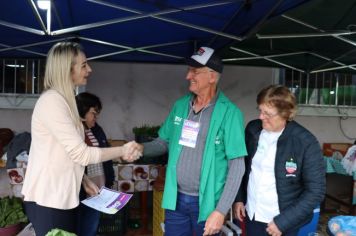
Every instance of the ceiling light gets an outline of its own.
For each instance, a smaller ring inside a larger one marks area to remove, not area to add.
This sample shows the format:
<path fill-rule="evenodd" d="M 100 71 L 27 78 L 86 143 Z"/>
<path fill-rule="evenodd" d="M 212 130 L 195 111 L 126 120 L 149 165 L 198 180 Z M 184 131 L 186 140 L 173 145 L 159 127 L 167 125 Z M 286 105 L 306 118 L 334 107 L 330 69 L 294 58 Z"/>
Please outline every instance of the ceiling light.
<path fill-rule="evenodd" d="M 46 10 L 50 9 L 51 5 L 51 1 L 49 0 L 37 0 L 37 4 L 39 8 L 43 10 Z"/>
<path fill-rule="evenodd" d="M 16 68 L 24 68 L 24 65 L 12 64 L 6 64 L 7 67 Z"/>

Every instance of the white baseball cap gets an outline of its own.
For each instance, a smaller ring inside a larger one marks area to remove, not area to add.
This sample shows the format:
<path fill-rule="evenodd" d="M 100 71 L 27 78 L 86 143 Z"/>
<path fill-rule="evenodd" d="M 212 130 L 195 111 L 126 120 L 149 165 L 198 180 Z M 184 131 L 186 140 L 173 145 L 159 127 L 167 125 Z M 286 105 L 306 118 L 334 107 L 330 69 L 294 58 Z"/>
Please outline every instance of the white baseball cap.
<path fill-rule="evenodd" d="M 217 54 L 214 49 L 207 47 L 200 47 L 191 57 L 186 59 L 186 63 L 190 66 L 198 68 L 201 67 L 208 67 L 213 70 L 217 72 L 222 73 L 223 69 L 223 64 L 221 59 Z"/>

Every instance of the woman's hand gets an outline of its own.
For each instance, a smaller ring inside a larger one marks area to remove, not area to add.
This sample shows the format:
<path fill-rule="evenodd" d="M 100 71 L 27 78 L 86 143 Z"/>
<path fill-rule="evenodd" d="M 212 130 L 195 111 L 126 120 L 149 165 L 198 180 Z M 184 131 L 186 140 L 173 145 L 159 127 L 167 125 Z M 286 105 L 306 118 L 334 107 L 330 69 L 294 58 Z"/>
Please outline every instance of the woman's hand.
<path fill-rule="evenodd" d="M 133 141 L 126 143 L 123 147 L 123 155 L 121 159 L 124 161 L 128 162 L 132 162 L 139 159 L 142 155 L 143 148 L 142 145 L 139 144 L 134 141 Z"/>
<path fill-rule="evenodd" d="M 266 230 L 269 235 L 274 236 L 281 236 L 282 234 L 283 233 L 279 230 L 278 226 L 273 222 L 275 221 L 273 221 L 269 223 Z"/>
<path fill-rule="evenodd" d="M 94 196 L 98 194 L 99 193 L 99 189 L 97 185 L 86 176 L 88 175 L 84 175 L 83 177 L 82 184 L 84 189 L 88 196 Z"/>
<path fill-rule="evenodd" d="M 233 209 L 234 217 L 238 219 L 239 221 L 243 222 L 243 218 L 246 217 L 245 208 L 244 204 L 242 203 L 244 202 L 237 202 L 233 205 Z"/>

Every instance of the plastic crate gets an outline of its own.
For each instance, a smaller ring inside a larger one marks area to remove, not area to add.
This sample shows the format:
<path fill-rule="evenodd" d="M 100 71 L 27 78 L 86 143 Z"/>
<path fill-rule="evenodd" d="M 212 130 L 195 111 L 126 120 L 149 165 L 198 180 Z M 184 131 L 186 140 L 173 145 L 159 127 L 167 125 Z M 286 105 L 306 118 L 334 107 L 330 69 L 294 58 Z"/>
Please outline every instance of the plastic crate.
<path fill-rule="evenodd" d="M 309 223 L 305 225 L 299 230 L 298 235 L 299 236 L 303 236 L 310 235 L 312 233 L 316 233 L 320 215 L 320 207 L 318 207 L 313 210 L 314 214 L 312 219 Z"/>
<path fill-rule="evenodd" d="M 100 216 L 100 221 L 98 229 L 97 234 L 101 236 L 124 236 L 127 230 L 128 214 L 128 212 L 127 207 L 122 208 L 120 211 L 113 215 L 107 214 L 102 213 Z"/>
<path fill-rule="evenodd" d="M 323 102 L 323 104 L 330 105 L 336 105 L 336 97 L 338 101 L 338 105 L 349 105 L 356 106 L 356 86 L 354 85 L 346 85 L 344 86 L 339 86 L 338 89 L 334 88 L 322 88 L 321 90 Z"/>
<path fill-rule="evenodd" d="M 299 88 L 301 89 L 297 90 L 296 94 L 294 95 L 296 95 L 298 104 L 309 104 L 309 100 L 311 96 L 314 89 L 312 88 Z"/>
<path fill-rule="evenodd" d="M 159 191 L 154 189 L 153 192 L 153 236 L 163 236 L 164 234 L 162 228 L 162 223 L 164 223 L 164 210 L 161 206 L 162 199 L 163 195 L 163 191 Z"/>

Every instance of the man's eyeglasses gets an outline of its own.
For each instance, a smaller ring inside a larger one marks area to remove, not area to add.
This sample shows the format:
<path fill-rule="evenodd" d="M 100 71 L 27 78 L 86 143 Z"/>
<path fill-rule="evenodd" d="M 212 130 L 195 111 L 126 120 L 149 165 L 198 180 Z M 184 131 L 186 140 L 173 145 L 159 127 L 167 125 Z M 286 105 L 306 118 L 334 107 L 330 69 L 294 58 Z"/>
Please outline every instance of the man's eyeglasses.
<path fill-rule="evenodd" d="M 196 68 L 188 68 L 187 73 L 192 73 L 194 75 L 198 75 L 203 73 L 212 72 L 214 71 L 212 70 L 200 70 Z"/>
<path fill-rule="evenodd" d="M 263 111 L 258 108 L 257 109 L 257 110 L 260 114 L 261 115 L 268 119 L 272 118 L 278 115 L 279 114 L 278 112 L 273 114 L 274 113 L 268 113 L 270 112 Z"/>

